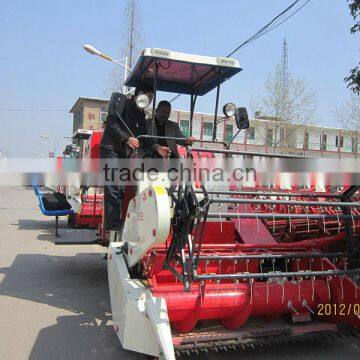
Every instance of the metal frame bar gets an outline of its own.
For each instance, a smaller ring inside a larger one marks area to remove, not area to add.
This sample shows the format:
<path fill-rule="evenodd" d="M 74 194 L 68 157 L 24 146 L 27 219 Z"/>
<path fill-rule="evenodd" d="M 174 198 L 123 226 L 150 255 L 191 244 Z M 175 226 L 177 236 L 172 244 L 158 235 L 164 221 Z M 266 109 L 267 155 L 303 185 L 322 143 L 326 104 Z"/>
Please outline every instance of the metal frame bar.
<path fill-rule="evenodd" d="M 233 142 L 238 135 L 241 131 L 243 129 L 238 129 L 238 130 L 234 136 L 232 138 L 228 144 L 227 143 L 226 149 L 229 150 L 230 150 L 230 147 Z"/>
<path fill-rule="evenodd" d="M 204 236 L 207 219 L 208 212 L 210 203 L 208 197 L 205 187 L 202 184 L 201 188 L 203 192 L 204 196 L 204 200 L 203 201 L 201 214 L 194 234 L 194 247 L 192 256 L 191 260 L 192 268 L 192 272 L 196 271 L 198 266 L 201 250 L 202 245 Z M 194 260 L 194 256 L 193 256 L 196 251 L 195 262 Z M 195 248 L 197 244 L 197 249 L 195 249 Z M 202 216 L 202 220 L 201 222 L 201 218 Z"/>
<path fill-rule="evenodd" d="M 226 143 L 221 141 L 205 140 L 196 139 L 195 142 L 204 143 L 216 144 L 216 145 L 220 144 L 223 145 L 224 149 L 226 149 L 227 145 Z M 204 148 L 204 150 L 208 150 L 206 149 Z"/>
<path fill-rule="evenodd" d="M 307 197 L 334 198 L 341 198 L 341 194 L 316 193 L 308 193 L 278 192 L 276 190 L 272 192 L 270 188 L 269 192 L 251 191 L 208 191 L 209 196 L 210 195 L 239 195 L 244 196 L 248 195 L 259 196 L 274 196 L 295 197 Z M 195 190 L 196 193 L 201 193 L 201 191 L 199 190 Z"/>
<path fill-rule="evenodd" d="M 349 188 L 345 190 L 342 194 L 343 199 L 346 200 L 351 198 L 360 188 L 360 186 L 350 186 Z"/>
<path fill-rule="evenodd" d="M 313 219 L 317 219 L 321 220 L 330 219 L 347 219 L 352 220 L 350 219 L 358 220 L 360 219 L 360 215 L 356 215 L 352 216 L 353 215 L 335 214 L 295 214 L 263 213 L 208 213 L 208 218 L 216 218 L 216 219 L 220 218 L 224 219 L 229 218 L 244 218 L 267 219 L 306 219 L 304 218 Z"/>
<path fill-rule="evenodd" d="M 188 138 L 184 138 L 174 137 L 166 136 L 148 135 L 140 135 L 136 138 L 139 139 L 164 139 L 169 140 L 182 141 L 186 141 L 187 139 Z"/>
<path fill-rule="evenodd" d="M 199 259 L 205 228 L 205 226 L 209 204 L 206 194 L 206 191 L 203 187 L 205 198 L 199 203 L 195 195 L 193 187 L 187 185 L 184 190 L 181 185 L 177 193 L 173 187 L 169 193 L 172 200 L 178 205 L 185 202 L 186 209 L 182 208 L 180 213 L 176 205 L 173 221 L 177 219 L 176 214 L 183 216 L 185 211 L 188 217 L 186 223 L 182 218 L 182 225 L 179 229 L 174 223 L 173 230 L 176 234 L 175 237 L 174 233 L 170 244 L 166 251 L 166 257 L 162 268 L 169 270 L 178 279 L 183 282 L 185 291 L 189 291 L 193 279 L 193 275 L 196 271 Z M 195 214 L 195 219 L 191 219 L 187 199 L 188 195 L 193 195 L 197 210 Z M 173 261 L 181 262 L 182 275 L 170 263 Z M 186 246 L 188 246 L 188 254 L 185 253 Z M 189 237 L 189 232 L 195 234 Z"/>
<path fill-rule="evenodd" d="M 218 78 L 218 82 L 216 96 L 215 111 L 214 115 L 213 130 L 213 141 L 216 141 L 217 133 L 217 122 L 218 108 L 220 92 L 221 80 L 222 69 L 220 67 L 219 69 Z"/>
<path fill-rule="evenodd" d="M 296 194 L 305 197 L 326 197 L 340 200 L 323 202 L 311 201 L 298 201 L 262 199 L 234 198 L 209 198 L 209 194 L 214 195 L 224 194 L 231 195 L 244 195 L 244 192 L 220 191 L 208 191 L 202 186 L 201 190 L 194 191 L 192 187 L 186 186 L 184 190 L 181 186 L 177 189 L 173 187 L 169 196 L 176 202 L 185 201 L 187 205 L 182 211 L 191 210 L 188 214 L 184 214 L 185 218 L 181 217 L 181 222 L 178 230 L 176 242 L 172 241 L 166 253 L 166 260 L 164 264 L 164 269 L 169 269 L 179 280 L 183 282 L 185 291 L 189 291 L 191 283 L 195 281 L 212 280 L 218 281 L 223 280 L 265 280 L 283 278 L 313 279 L 317 277 L 344 276 L 351 275 L 358 278 L 360 269 L 329 270 L 315 271 L 310 270 L 286 271 L 276 271 L 264 273 L 242 273 L 224 274 L 197 274 L 198 267 L 200 261 L 261 261 L 266 260 L 275 261 L 280 259 L 298 261 L 302 259 L 326 259 L 333 260 L 353 257 L 350 252 L 317 253 L 299 252 L 291 252 L 252 254 L 201 254 L 202 240 L 204 233 L 204 221 L 213 218 L 226 220 L 243 218 L 264 219 L 309 219 L 324 220 L 328 219 L 345 220 L 360 220 L 360 215 L 336 213 L 332 214 L 286 213 L 239 213 L 235 212 L 221 213 L 208 213 L 210 203 L 275 204 L 289 205 L 338 207 L 348 210 L 352 207 L 360 207 L 360 202 L 351 202 L 349 197 L 345 199 L 338 194 Z M 196 205 L 187 201 L 189 194 L 203 193 L 204 198 L 201 202 L 195 199 Z M 197 206 L 196 220 L 188 220 L 192 222 L 189 229 L 186 216 L 194 216 L 193 206 Z M 170 262 L 175 261 L 181 264 L 181 270 L 177 270 Z M 295 196 L 294 193 L 278 193 L 285 196 Z M 273 195 L 277 192 L 271 192 L 266 195 Z M 265 194 L 255 192 L 256 196 Z M 190 229 L 194 236 L 189 236 Z M 355 193 L 354 189 L 351 194 Z"/>
<path fill-rule="evenodd" d="M 59 216 L 55 216 L 55 237 L 61 237 L 58 232 L 59 220 Z"/>
<path fill-rule="evenodd" d="M 233 279 L 250 280 L 265 279 L 288 278 L 293 278 L 322 277 L 345 276 L 354 275 L 358 276 L 360 273 L 360 269 L 354 269 L 350 270 L 338 270 L 316 271 L 310 271 L 286 272 L 280 272 L 258 273 L 248 273 L 226 274 L 203 274 L 194 276 L 194 280 L 229 280 Z"/>
<path fill-rule="evenodd" d="M 305 159 L 309 159 L 309 157 L 307 157 L 299 155 L 295 155 L 267 153 L 256 152 L 238 151 L 229 150 L 215 149 L 214 149 L 193 148 L 193 151 L 204 152 L 210 152 L 223 154 L 230 155 L 234 155 L 253 156 L 257 156 L 275 158 L 289 158 L 293 159 L 294 158 Z"/>
<path fill-rule="evenodd" d="M 163 268 L 168 270 L 178 279 L 183 282 L 185 291 L 190 291 L 190 279 L 188 271 L 187 260 L 185 256 L 185 252 L 186 242 L 189 246 L 189 252 L 190 250 L 190 246 L 189 242 L 188 233 L 190 223 L 188 218 L 188 222 L 183 224 L 183 229 L 186 233 L 183 231 L 177 231 L 180 229 L 176 229 L 176 223 L 173 227 L 173 234 L 171 242 L 169 246 L 166 251 L 165 262 L 164 260 Z M 172 200 L 176 202 L 178 206 L 183 200 L 182 195 L 186 196 L 188 187 L 186 186 L 184 190 L 181 185 L 177 194 L 177 198 L 174 196 L 172 196 Z M 182 275 L 169 263 L 172 261 L 181 262 L 182 268 Z M 185 210 L 189 216 L 189 210 L 186 203 L 186 209 L 182 209 L 181 208 L 182 212 L 178 214 L 178 210 L 175 205 L 175 211 L 174 218 L 176 214 L 183 215 L 184 210 Z"/>
<path fill-rule="evenodd" d="M 154 88 L 153 105 L 152 110 L 151 129 L 151 134 L 154 135 L 155 133 L 155 115 L 157 91 L 158 72 L 159 68 L 159 60 L 156 60 L 155 63 L 155 70 L 153 86 Z"/>
<path fill-rule="evenodd" d="M 193 118 L 195 106 L 197 98 L 197 95 L 191 94 L 190 101 L 190 125 L 189 123 L 190 137 L 191 137 L 193 133 Z"/>
<path fill-rule="evenodd" d="M 334 258 L 338 258 L 347 257 L 346 253 L 339 252 L 335 253 L 295 253 L 277 254 L 271 253 L 273 254 L 266 254 L 244 255 L 203 255 L 199 256 L 199 260 L 207 260 L 211 261 L 224 260 L 260 260 L 265 259 L 263 260 L 274 259 L 313 259 Z"/>
<path fill-rule="evenodd" d="M 211 203 L 223 203 L 246 204 L 253 204 L 280 205 L 303 206 L 308 206 L 331 207 L 337 207 L 341 208 L 348 207 L 360 207 L 360 202 L 345 202 L 323 201 L 325 202 L 317 201 L 296 201 L 282 200 L 260 199 L 236 198 L 220 198 L 212 197 L 210 200 Z M 351 215 L 350 213 L 347 215 Z"/>

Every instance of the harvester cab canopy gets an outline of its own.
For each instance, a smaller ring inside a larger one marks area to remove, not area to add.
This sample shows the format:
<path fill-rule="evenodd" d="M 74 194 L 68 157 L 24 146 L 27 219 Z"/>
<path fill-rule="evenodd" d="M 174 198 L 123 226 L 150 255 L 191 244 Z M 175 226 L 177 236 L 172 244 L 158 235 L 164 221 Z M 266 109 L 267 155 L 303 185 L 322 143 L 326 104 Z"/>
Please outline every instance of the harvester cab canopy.
<path fill-rule="evenodd" d="M 166 92 L 190 95 L 190 136 L 192 136 L 193 115 L 197 96 L 202 96 L 217 88 L 214 116 L 213 137 L 213 142 L 216 142 L 217 125 L 219 121 L 218 116 L 218 112 L 220 89 L 221 84 L 242 70 L 238 60 L 225 57 L 213 57 L 176 52 L 168 50 L 155 48 L 146 48 L 142 53 L 138 61 L 124 84 L 130 87 L 136 87 L 143 83 L 153 84 L 154 90 L 152 130 L 154 130 L 154 117 L 156 102 L 156 95 L 157 91 L 162 91 Z M 234 116 L 239 130 L 249 128 L 249 123 L 247 112 L 245 108 L 237 108 L 234 104 L 230 103 L 223 106 L 223 111 L 226 118 Z"/>
<path fill-rule="evenodd" d="M 163 49 L 151 48 L 146 48 L 142 53 L 137 63 L 125 83 L 126 86 L 135 87 L 143 82 L 152 83 L 156 80 L 156 89 L 159 91 L 201 96 L 206 94 L 228 79 L 242 70 L 238 60 L 230 58 L 205 56 L 182 53 Z"/>

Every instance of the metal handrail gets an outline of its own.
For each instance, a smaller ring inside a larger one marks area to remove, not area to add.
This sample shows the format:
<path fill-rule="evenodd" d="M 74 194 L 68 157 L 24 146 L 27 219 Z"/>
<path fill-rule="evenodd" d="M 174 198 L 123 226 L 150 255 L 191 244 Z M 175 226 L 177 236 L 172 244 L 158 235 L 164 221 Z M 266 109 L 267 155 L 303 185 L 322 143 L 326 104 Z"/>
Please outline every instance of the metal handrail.
<path fill-rule="evenodd" d="M 211 203 L 220 203 L 249 204 L 254 205 L 258 204 L 275 205 L 282 205 L 305 206 L 310 206 L 331 207 L 360 207 L 360 202 L 351 202 L 319 201 L 295 201 L 281 200 L 259 199 L 237 198 L 219 198 L 213 197 L 209 199 Z"/>
<path fill-rule="evenodd" d="M 136 138 L 139 139 L 162 139 L 169 140 L 182 141 L 186 141 L 187 139 L 188 138 L 172 137 L 166 136 L 148 135 L 140 135 Z"/>
<path fill-rule="evenodd" d="M 195 140 L 194 142 L 204 143 L 219 144 L 223 145 L 225 149 L 227 148 L 227 144 L 226 143 L 221 141 L 206 140 L 202 140 L 198 139 L 200 140 Z"/>
<path fill-rule="evenodd" d="M 305 219 L 303 218 L 310 219 L 319 219 L 323 220 L 331 219 L 344 220 L 342 219 L 355 220 L 360 220 L 360 215 L 331 214 L 308 214 L 304 213 L 300 214 L 296 213 L 281 214 L 277 213 L 239 213 L 235 212 L 233 213 L 208 213 L 208 218 L 220 218 L 224 219 L 229 218 L 242 218 L 265 219 Z"/>
<path fill-rule="evenodd" d="M 335 253 L 295 253 L 277 254 L 271 253 L 273 254 L 264 254 L 242 255 L 238 255 L 234 254 L 230 255 L 200 255 L 198 260 L 207 260 L 211 261 L 224 260 L 260 260 L 265 259 L 263 260 L 282 259 L 313 259 L 318 258 L 316 259 L 329 258 L 336 258 L 349 257 L 346 253 L 337 252 Z"/>
<path fill-rule="evenodd" d="M 279 272 L 257 273 L 247 273 L 225 274 L 203 274 L 194 276 L 194 280 L 218 280 L 241 279 L 245 279 L 243 280 L 252 279 L 252 280 L 259 279 L 289 278 L 325 277 L 342 276 L 354 275 L 358 276 L 360 273 L 360 269 L 353 269 L 351 270 L 337 270 L 315 271 L 307 271 L 307 270 L 295 272 Z"/>
<path fill-rule="evenodd" d="M 309 157 L 299 155 L 279 154 L 262 153 L 258 152 L 237 151 L 221 149 L 210 149 L 196 148 L 192 148 L 192 151 L 205 152 L 210 152 L 223 154 L 230 155 L 234 155 L 253 156 L 257 156 L 275 158 L 288 158 L 292 159 L 296 158 L 303 159 L 308 159 Z"/>
<path fill-rule="evenodd" d="M 313 197 L 318 198 L 316 197 L 323 198 L 340 198 L 341 194 L 320 193 L 298 192 L 279 192 L 276 188 L 273 192 L 272 189 L 267 189 L 267 193 L 262 190 L 256 191 L 234 191 L 228 190 L 220 191 L 222 190 L 216 191 L 207 191 L 207 195 L 215 195 L 246 196 L 274 196 L 295 197 Z M 202 193 L 202 190 L 195 190 L 195 193 Z"/>

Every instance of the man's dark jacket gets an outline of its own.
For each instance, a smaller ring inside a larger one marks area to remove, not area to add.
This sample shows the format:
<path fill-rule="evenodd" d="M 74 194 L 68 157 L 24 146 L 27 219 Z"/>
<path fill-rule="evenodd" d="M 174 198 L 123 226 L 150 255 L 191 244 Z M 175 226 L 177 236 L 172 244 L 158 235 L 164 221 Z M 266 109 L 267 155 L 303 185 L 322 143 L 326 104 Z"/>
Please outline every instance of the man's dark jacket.
<path fill-rule="evenodd" d="M 128 158 L 132 151 L 126 144 L 127 140 L 132 136 L 127 130 L 120 119 L 116 116 L 108 115 L 106 121 L 105 128 L 100 146 L 104 148 L 114 149 L 118 155 L 119 158 Z M 147 122 L 145 116 L 145 112 L 136 106 L 135 102 L 128 98 L 125 103 L 124 109 L 122 114 L 122 118 L 135 137 L 141 135 L 145 135 L 148 133 Z M 141 140 L 141 144 L 154 150 L 154 144 L 147 141 Z"/>
<path fill-rule="evenodd" d="M 186 138 L 180 129 L 180 128 L 178 123 L 168 120 L 165 123 L 165 136 L 171 137 Z M 179 141 L 171 140 L 167 139 L 166 142 L 172 153 L 172 157 L 177 158 L 179 158 L 179 152 L 178 154 L 177 144 L 182 146 L 186 146 L 186 145 L 185 141 Z M 161 134 L 157 134 L 157 126 L 154 126 L 154 130 L 156 136 Z"/>

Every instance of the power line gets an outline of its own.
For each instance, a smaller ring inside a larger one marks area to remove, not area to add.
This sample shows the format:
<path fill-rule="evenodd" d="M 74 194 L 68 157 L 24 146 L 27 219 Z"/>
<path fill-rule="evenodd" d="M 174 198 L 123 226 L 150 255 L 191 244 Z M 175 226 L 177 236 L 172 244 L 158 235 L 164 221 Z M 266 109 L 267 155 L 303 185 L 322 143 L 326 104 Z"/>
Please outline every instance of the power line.
<path fill-rule="evenodd" d="M 253 35 L 242 43 L 226 56 L 227 58 L 231 56 L 244 47 L 255 41 L 262 36 L 273 30 L 288 20 L 308 4 L 312 0 L 308 0 L 288 16 L 285 19 L 281 20 L 283 16 L 296 6 L 301 0 L 296 0 L 280 13 Z M 174 98 L 169 101 L 172 102 L 179 98 L 181 94 L 177 94 Z"/>
<path fill-rule="evenodd" d="M 256 38 L 258 38 L 264 35 L 273 30 L 285 22 L 293 16 L 309 3 L 312 0 L 307 0 L 306 2 L 292 13 L 290 15 L 280 22 L 274 25 L 267 30 L 259 36 Z"/>
<path fill-rule="evenodd" d="M 8 109 L 4 108 L 6 109 L 0 109 L 0 112 L 68 112 L 68 109 Z"/>
<path fill-rule="evenodd" d="M 249 43 L 254 41 L 265 34 L 266 33 L 272 29 L 268 29 L 273 25 L 281 18 L 300 2 L 302 0 L 296 0 L 290 5 L 280 13 L 253 35 L 242 43 L 225 57 L 229 57 L 231 56 L 243 47 Z"/>
<path fill-rule="evenodd" d="M 180 92 L 179 94 L 178 94 L 172 99 L 169 101 L 172 102 L 174 101 L 181 96 Z"/>

